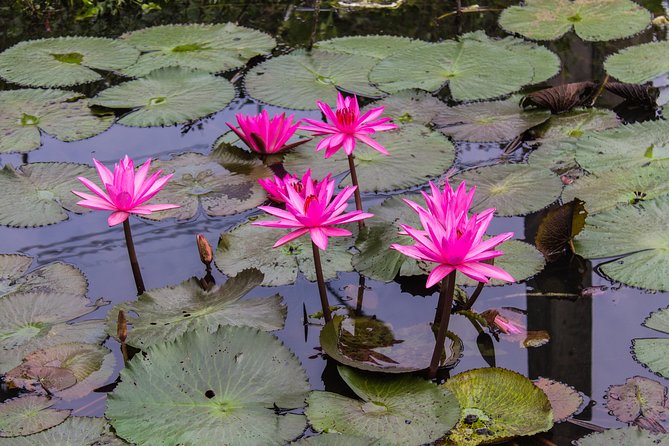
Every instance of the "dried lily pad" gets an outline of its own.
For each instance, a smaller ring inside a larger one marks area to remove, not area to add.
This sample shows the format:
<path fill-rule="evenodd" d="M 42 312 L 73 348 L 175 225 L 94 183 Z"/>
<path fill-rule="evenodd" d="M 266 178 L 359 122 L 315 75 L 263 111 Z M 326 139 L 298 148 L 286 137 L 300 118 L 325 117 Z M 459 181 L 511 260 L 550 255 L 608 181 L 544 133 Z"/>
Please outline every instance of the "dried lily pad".
<path fill-rule="evenodd" d="M 19 152 L 28 152 L 39 148 L 41 144 L 41 132 L 47 133 L 62 141 L 73 141 L 92 137 L 108 129 L 113 124 L 113 115 L 103 115 L 93 113 L 88 106 L 88 101 L 79 94 L 62 90 L 20 89 L 0 92 L 0 133 L 2 137 L 0 141 L 0 153 Z"/>
<path fill-rule="evenodd" d="M 364 56 L 380 60 L 400 51 L 417 48 L 428 44 L 426 42 L 405 37 L 386 35 L 366 35 L 362 36 L 351 36 L 335 38 L 315 43 L 314 47 L 320 50 Z"/>
<path fill-rule="evenodd" d="M 384 376 L 376 374 L 364 374 L 339 365 L 338 370 L 344 380 L 361 400 L 353 399 L 333 393 L 317 391 L 311 393 L 307 400 L 308 406 L 305 412 L 311 425 L 317 430 L 378 439 L 385 443 L 401 446 L 410 446 L 432 442 L 444 435 L 458 420 L 460 409 L 452 393 L 423 379 L 412 376 Z"/>
<path fill-rule="evenodd" d="M 560 178 L 548 169 L 538 168 L 525 164 L 501 164 L 477 168 L 465 171 L 454 176 L 451 181 L 455 184 L 464 181 L 472 185 L 476 185 L 476 194 L 472 210 L 478 212 L 488 208 L 496 208 L 496 214 L 500 216 L 525 215 L 542 209 L 552 203 L 560 196 L 563 186 Z"/>
<path fill-rule="evenodd" d="M 617 420 L 626 423 L 634 424 L 656 433 L 666 433 L 666 428 L 669 424 L 669 409 L 667 405 L 667 387 L 654 380 L 639 376 L 626 379 L 625 384 L 609 386 L 606 397 L 606 406 L 611 414 L 615 416 Z"/>
<path fill-rule="evenodd" d="M 23 275 L 33 261 L 31 257 L 13 254 L 0 254 L 0 299 L 7 296 L 18 293 L 70 294 L 76 296 L 85 296 L 88 286 L 86 279 L 82 272 L 74 266 L 58 262 L 51 263 L 38 268 L 27 274 Z"/>
<path fill-rule="evenodd" d="M 608 57 L 604 62 L 604 66 L 608 74 L 622 82 L 637 84 L 642 84 L 669 73 L 669 42 L 665 41 L 659 41 L 625 48 L 618 52 Z"/>
<path fill-rule="evenodd" d="M 30 435 L 55 426 L 63 422 L 70 414 L 70 410 L 59 410 L 50 408 L 57 402 L 46 397 L 33 395 L 29 395 L 7 400 L 0 404 L 0 437 L 13 437 Z"/>
<path fill-rule="evenodd" d="M 182 207 L 148 215 L 146 218 L 158 220 L 173 218 L 184 220 L 196 217 L 200 208 L 209 216 L 226 216 L 252 209 L 266 201 L 266 195 L 264 190 L 258 183 L 257 179 L 271 176 L 271 171 L 258 160 L 248 161 L 236 151 L 226 151 L 227 157 L 209 156 L 196 153 L 183 153 L 165 161 L 159 160 L 151 164 L 154 171 L 161 169 L 167 174 L 173 174 L 172 178 L 161 191 L 159 197 L 160 202 L 177 204 Z"/>
<path fill-rule="evenodd" d="M 660 89 L 652 86 L 617 82 L 607 82 L 605 85 L 605 89 L 623 98 L 627 101 L 641 106 L 653 108 L 657 106 L 657 101 L 660 95 Z"/>
<path fill-rule="evenodd" d="M 125 312 L 128 324 L 133 328 L 128 333 L 126 343 L 142 350 L 159 342 L 173 341 L 187 331 L 196 330 L 215 332 L 221 325 L 248 326 L 267 331 L 282 329 L 287 311 L 280 295 L 276 294 L 272 297 L 239 300 L 247 293 L 262 282 L 264 276 L 257 270 L 245 270 L 223 284 L 207 291 L 203 290 L 197 278 L 191 278 L 177 285 L 149 290 L 140 295 L 136 301 L 124 302 L 114 307 L 107 315 L 107 332 L 114 337 L 116 333 L 117 321 L 119 309 Z"/>
<path fill-rule="evenodd" d="M 558 259 L 566 252 L 571 249 L 571 244 L 574 236 L 580 232 L 584 226 L 587 213 L 583 207 L 583 203 L 577 200 L 573 200 L 558 207 L 549 210 L 543 218 L 537 230 L 535 238 L 535 245 L 540 252 L 545 256 L 548 261 L 553 261 Z"/>
<path fill-rule="evenodd" d="M 138 59 L 139 52 L 128 44 L 114 39 L 94 37 L 61 37 L 21 42 L 0 54 L 0 76 L 8 81 L 22 85 L 38 87 L 64 87 L 101 80 L 102 76 L 94 70 L 112 71 L 122 69 L 132 64 Z"/>
<path fill-rule="evenodd" d="M 652 372 L 664 377 L 669 378 L 669 347 L 669 338 L 637 338 L 632 340 L 632 349 L 635 359 L 643 365 L 649 368 Z M 664 334 L 669 334 L 669 308 L 664 308 L 652 313 L 642 324 L 646 327 Z"/>
<path fill-rule="evenodd" d="M 91 104 L 114 109 L 132 110 L 118 120 L 120 124 L 138 127 L 173 125 L 199 119 L 224 109 L 235 96 L 235 89 L 227 79 L 214 76 L 202 71 L 197 71 L 176 67 L 167 67 L 152 72 L 143 78 L 123 83 L 106 89 L 90 100 Z"/>
<path fill-rule="evenodd" d="M 578 439 L 575 444 L 578 446 L 627 446 L 631 445 L 638 446 L 669 446 L 669 434 L 654 434 L 646 430 L 635 427 L 628 427 L 619 429 L 610 429 L 603 432 L 594 433 Z"/>
<path fill-rule="evenodd" d="M 269 104 L 294 109 L 316 109 L 317 99 L 332 105 L 336 102 L 338 89 L 361 96 L 377 98 L 385 95 L 370 83 L 368 74 L 378 59 L 361 55 L 315 50 L 309 53 L 299 51 L 270 59 L 252 68 L 245 76 L 245 87 L 248 94 L 254 98 Z"/>
<path fill-rule="evenodd" d="M 327 323 L 320 334 L 320 342 L 323 349 L 328 356 L 342 364 L 362 370 L 389 373 L 406 373 L 429 368 L 436 335 L 428 323 L 402 329 L 394 330 L 384 322 L 373 317 L 361 316 L 345 318 L 341 316 L 335 316 L 332 321 Z M 440 362 L 439 367 L 453 367 L 461 357 L 463 348 L 462 341 L 454 335 L 450 334 L 446 341 L 444 358 Z"/>
<path fill-rule="evenodd" d="M 435 124 L 441 132 L 452 137 L 456 140 L 476 142 L 501 141 L 509 141 L 531 128 L 543 123 L 550 118 L 550 112 L 540 110 L 524 111 L 513 98 L 505 101 L 471 103 L 457 106 L 444 108 L 434 120 Z"/>
<path fill-rule="evenodd" d="M 392 122 L 401 127 L 405 125 L 418 124 L 429 126 L 440 111 L 444 108 L 445 104 L 434 96 L 426 92 L 418 90 L 404 90 L 374 102 L 363 108 L 363 112 L 373 108 L 384 106 L 384 111 L 382 116 L 392 118 Z"/>
<path fill-rule="evenodd" d="M 459 422 L 447 437 L 451 441 L 463 446 L 496 443 L 514 437 L 530 435 L 550 430 L 553 425 L 553 415 L 550 402 L 545 393 L 524 376 L 509 370 L 498 368 L 473 369 L 448 379 L 443 386 L 455 394 L 462 409 Z"/>
<path fill-rule="evenodd" d="M 13 227 L 37 227 L 56 223 L 68 219 L 67 211 L 82 213 L 90 211 L 75 204 L 80 199 L 70 192 L 80 186 L 77 176 L 91 177 L 95 175 L 95 169 L 85 165 L 71 163 L 43 162 L 23 165 L 15 169 L 7 163 L 0 172 L 0 189 L 4 191 L 0 196 L 0 224 Z"/>
<path fill-rule="evenodd" d="M 603 41 L 617 39 L 632 36 L 649 26 L 651 17 L 650 12 L 634 2 L 629 0 L 527 0 L 523 6 L 511 6 L 504 10 L 499 19 L 500 26 L 509 32 L 520 34 L 531 39 L 540 40 L 553 40 L 557 39 L 573 28 L 577 35 L 586 41 Z"/>
<path fill-rule="evenodd" d="M 544 391 L 550 402 L 553 411 L 554 423 L 560 423 L 565 421 L 578 412 L 584 401 L 582 395 L 573 387 L 563 383 L 545 378 L 541 377 L 533 382 L 535 385 Z"/>
<path fill-rule="evenodd" d="M 124 34 L 121 39 L 143 52 L 135 64 L 123 70 L 124 74 L 135 77 L 145 76 L 155 69 L 177 66 L 205 71 L 211 73 L 219 73 L 244 66 L 248 60 L 256 56 L 269 53 L 276 45 L 276 41 L 270 36 L 260 31 L 229 23 L 223 24 L 176 24 L 150 27 Z"/>
<path fill-rule="evenodd" d="M 275 242 L 290 231 L 282 229 L 254 226 L 247 222 L 226 233 L 221 234 L 216 252 L 216 265 L 221 271 L 230 276 L 235 276 L 245 269 L 258 268 L 264 275 L 263 286 L 275 286 L 291 284 L 296 282 L 298 270 L 310 281 L 315 281 L 316 277 L 310 236 L 306 235 L 298 238 L 278 248 L 272 248 Z M 330 237 L 327 251 L 320 252 L 325 281 L 336 278 L 338 273 L 352 270 L 350 249 L 354 242 L 354 237 Z M 348 230 L 355 231 L 354 225 L 348 225 Z"/>
<path fill-rule="evenodd" d="M 0 438 L 0 446 L 53 446 L 57 445 L 88 446 L 121 446 L 127 444 L 110 432 L 109 426 L 103 418 L 74 417 L 70 417 L 66 420 L 57 426 L 30 436 L 6 439 Z"/>
<path fill-rule="evenodd" d="M 569 111 L 576 107 L 589 105 L 598 88 L 597 84 L 590 81 L 581 82 L 565 84 L 554 87 L 544 89 L 527 94 L 522 101 L 522 105 L 526 106 L 530 105 L 547 109 L 556 114 Z"/>
<path fill-rule="evenodd" d="M 303 407 L 309 388 L 306 375 L 295 356 L 270 334 L 247 327 L 223 326 L 213 334 L 201 330 L 188 332 L 177 341 L 158 344 L 146 349 L 146 356 L 137 354 L 121 372 L 121 382 L 108 398 L 106 416 L 120 436 L 132 442 L 149 446 L 184 443 L 205 446 L 225 444 L 240 446 L 271 445 L 281 446 L 301 434 L 307 425 L 303 415 L 275 410 L 283 408 L 291 409 Z"/>

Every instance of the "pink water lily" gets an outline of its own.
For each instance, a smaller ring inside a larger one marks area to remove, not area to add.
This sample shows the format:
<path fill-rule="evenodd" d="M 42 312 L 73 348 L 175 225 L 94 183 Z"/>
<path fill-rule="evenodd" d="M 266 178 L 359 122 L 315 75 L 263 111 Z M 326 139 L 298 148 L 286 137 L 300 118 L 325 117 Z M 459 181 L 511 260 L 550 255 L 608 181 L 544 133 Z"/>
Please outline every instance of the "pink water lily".
<path fill-rule="evenodd" d="M 323 122 L 305 118 L 304 121 L 311 125 L 301 125 L 299 129 L 314 132 L 314 136 L 329 135 L 318 143 L 316 151 L 326 149 L 325 158 L 329 158 L 342 147 L 347 155 L 351 155 L 355 149 L 357 141 L 364 143 L 383 154 L 388 155 L 388 151 L 380 144 L 368 135 L 378 132 L 396 129 L 396 125 L 387 123 L 392 119 L 387 117 L 378 119 L 384 111 L 384 107 L 373 108 L 361 116 L 356 96 L 350 97 L 345 97 L 338 92 L 337 107 L 334 113 L 326 102 L 317 101 L 317 105 L 330 123 Z"/>
<path fill-rule="evenodd" d="M 502 269 L 484 262 L 505 254 L 494 247 L 514 236 L 511 232 L 505 233 L 483 240 L 484 235 L 493 217 L 494 209 L 489 209 L 479 214 L 468 215 L 469 206 L 473 198 L 473 194 L 466 194 L 466 186 L 463 182 L 455 193 L 448 184 L 444 186 L 451 191 L 439 192 L 435 185 L 431 184 L 432 196 L 425 194 L 428 210 L 409 200 L 404 200 L 418 213 L 423 229 L 418 229 L 405 225 L 401 225 L 404 233 L 410 236 L 416 241 L 415 245 L 409 246 L 394 244 L 390 247 L 412 258 L 439 264 L 429 274 L 427 287 L 431 287 L 456 270 L 477 281 L 487 283 L 492 278 L 513 282 L 513 277 Z M 445 200 L 449 195 L 451 200 Z"/>
<path fill-rule="evenodd" d="M 293 115 L 286 117 L 284 113 L 277 115 L 270 119 L 266 110 L 263 110 L 261 114 L 245 116 L 237 113 L 236 117 L 239 128 L 230 123 L 226 123 L 252 151 L 265 155 L 279 153 L 293 148 L 309 141 L 312 138 L 306 138 L 291 144 L 285 144 L 293 135 L 298 128 L 300 121 L 293 124 Z"/>
<path fill-rule="evenodd" d="M 150 167 L 151 159 L 147 160 L 135 173 L 133 160 L 126 155 L 120 162 L 115 164 L 113 173 L 106 167 L 95 159 L 93 161 L 105 189 L 104 190 L 87 178 L 77 177 L 82 184 L 96 195 L 73 191 L 71 192 L 83 199 L 76 204 L 84 207 L 96 210 L 107 210 L 112 212 L 108 219 L 109 227 L 125 222 L 130 214 L 148 215 L 154 212 L 181 207 L 173 204 L 144 204 L 158 193 L 172 176 L 171 174 L 161 178 L 162 171 L 158 171 L 147 178 Z"/>
<path fill-rule="evenodd" d="M 309 172 L 301 180 L 302 188 L 286 187 L 285 192 L 277 191 L 285 202 L 286 210 L 269 206 L 262 206 L 258 208 L 280 219 L 277 220 L 253 222 L 254 225 L 279 228 L 289 228 L 294 230 L 277 241 L 273 247 L 280 246 L 308 233 L 316 246 L 322 250 L 326 250 L 328 245 L 328 237 L 348 236 L 352 235 L 351 231 L 333 226 L 371 218 L 373 214 L 363 212 L 358 210 L 346 213 L 347 202 L 355 190 L 355 186 L 349 186 L 343 189 L 338 195 L 334 197 L 335 181 L 330 179 L 330 174 L 320 182 L 311 179 Z"/>
<path fill-rule="evenodd" d="M 277 203 L 286 203 L 287 188 L 294 188 L 298 193 L 302 192 L 303 186 L 310 178 L 310 170 L 307 171 L 301 180 L 295 175 L 286 174 L 282 179 L 276 175 L 272 178 L 264 178 L 258 179 L 258 183 L 266 190 L 269 199 Z M 318 195 L 318 192 L 323 185 L 330 179 L 330 174 L 320 181 L 313 180 L 315 189 L 315 195 Z"/>

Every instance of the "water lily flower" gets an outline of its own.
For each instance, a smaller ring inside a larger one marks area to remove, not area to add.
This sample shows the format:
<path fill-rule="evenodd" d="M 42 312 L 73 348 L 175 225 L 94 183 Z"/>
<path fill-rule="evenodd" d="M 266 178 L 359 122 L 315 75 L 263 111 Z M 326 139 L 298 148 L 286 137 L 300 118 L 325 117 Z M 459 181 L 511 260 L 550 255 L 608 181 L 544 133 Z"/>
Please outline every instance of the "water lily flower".
<path fill-rule="evenodd" d="M 378 132 L 396 129 L 396 125 L 387 123 L 392 119 L 387 117 L 378 119 L 385 107 L 374 108 L 361 116 L 356 96 L 350 97 L 345 97 L 338 92 L 337 107 L 334 113 L 326 102 L 316 101 L 317 105 L 330 123 L 323 122 L 305 118 L 304 121 L 311 125 L 301 125 L 299 129 L 314 132 L 314 136 L 330 135 L 318 143 L 316 151 L 326 149 L 325 158 L 328 158 L 342 148 L 348 156 L 353 154 L 357 141 L 364 143 L 383 154 L 388 156 L 388 151 L 368 135 Z"/>
<path fill-rule="evenodd" d="M 226 123 L 252 151 L 264 155 L 274 154 L 288 150 L 308 142 L 311 138 L 306 138 L 291 144 L 285 144 L 293 135 L 298 128 L 300 123 L 299 119 L 294 125 L 292 122 L 294 115 L 286 117 L 284 113 L 277 115 L 270 119 L 266 110 L 263 110 L 261 114 L 245 116 L 237 113 L 236 117 L 239 128 L 230 123 Z"/>
<path fill-rule="evenodd" d="M 147 178 L 151 160 L 147 160 L 135 173 L 133 160 L 126 155 L 120 162 L 115 164 L 113 173 L 106 167 L 95 159 L 93 161 L 105 189 L 104 190 L 87 178 L 77 177 L 82 184 L 96 195 L 72 191 L 76 195 L 83 199 L 76 204 L 84 207 L 96 210 L 108 210 L 113 212 L 108 219 L 109 227 L 125 222 L 130 214 L 148 215 L 153 212 L 176 208 L 180 206 L 173 204 L 144 204 L 158 193 L 172 176 L 171 174 L 161 178 L 162 171 L 158 171 Z"/>
<path fill-rule="evenodd" d="M 277 203 L 285 203 L 287 198 L 287 188 L 290 187 L 294 189 L 299 193 L 303 191 L 303 184 L 310 180 L 310 168 L 305 174 L 301 180 L 295 175 L 286 174 L 282 179 L 276 175 L 272 178 L 264 178 L 258 179 L 258 183 L 266 190 L 269 199 Z M 314 194 L 318 196 L 318 192 L 323 185 L 326 184 L 330 177 L 330 174 L 320 181 L 313 180 L 316 193 Z"/>

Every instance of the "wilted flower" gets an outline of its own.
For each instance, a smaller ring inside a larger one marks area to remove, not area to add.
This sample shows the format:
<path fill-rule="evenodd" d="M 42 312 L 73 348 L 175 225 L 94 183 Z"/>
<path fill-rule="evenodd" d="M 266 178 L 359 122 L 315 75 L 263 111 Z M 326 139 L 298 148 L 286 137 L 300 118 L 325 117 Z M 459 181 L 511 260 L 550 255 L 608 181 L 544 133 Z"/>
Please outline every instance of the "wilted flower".
<path fill-rule="evenodd" d="M 293 136 L 301 121 L 292 124 L 293 115 L 286 117 L 284 113 L 277 115 L 270 119 L 266 110 L 263 110 L 261 114 L 245 116 L 237 113 L 236 117 L 239 127 L 238 129 L 230 123 L 226 123 L 252 151 L 264 155 L 282 152 L 308 142 L 310 138 L 303 139 L 294 143 L 286 145 L 286 142 Z"/>

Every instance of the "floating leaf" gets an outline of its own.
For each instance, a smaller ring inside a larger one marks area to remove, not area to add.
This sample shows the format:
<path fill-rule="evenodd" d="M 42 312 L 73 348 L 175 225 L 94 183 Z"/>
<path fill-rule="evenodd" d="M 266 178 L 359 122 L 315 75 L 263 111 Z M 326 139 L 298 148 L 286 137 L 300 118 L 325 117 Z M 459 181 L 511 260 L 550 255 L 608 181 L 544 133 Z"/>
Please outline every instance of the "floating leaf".
<path fill-rule="evenodd" d="M 106 414 L 118 435 L 132 442 L 149 446 L 182 443 L 203 446 L 226 444 L 239 446 L 282 445 L 301 434 L 307 425 L 303 415 L 277 412 L 275 408 L 302 408 L 309 389 L 306 375 L 296 357 L 270 334 L 247 327 L 224 326 L 214 333 L 203 331 L 190 331 L 177 341 L 157 344 L 147 349 L 145 355 L 136 355 L 121 373 L 121 382 L 108 398 Z"/>
<path fill-rule="evenodd" d="M 618 52 L 608 57 L 604 62 L 604 66 L 608 74 L 622 82 L 637 84 L 642 84 L 669 73 L 669 41 L 659 41 L 625 48 Z"/>
<path fill-rule="evenodd" d="M 537 110 L 531 111 L 525 111 L 512 99 L 503 101 L 471 103 L 443 109 L 434 121 L 441 132 L 451 136 L 456 140 L 476 142 L 497 141 L 509 141 L 531 128 L 536 126 L 548 120 L 550 116 L 549 112 Z"/>
<path fill-rule="evenodd" d="M 32 261 L 31 257 L 19 255 L 4 254 L 0 256 L 0 298 L 17 293 L 71 294 L 78 296 L 85 296 L 87 289 L 87 280 L 80 270 L 73 266 L 58 262 L 51 263 L 36 269 L 28 274 L 22 276 Z"/>
<path fill-rule="evenodd" d="M 234 88 L 228 80 L 200 71 L 194 71 L 177 67 L 169 67 L 153 71 L 143 78 L 126 82 L 103 91 L 91 100 L 91 104 L 114 109 L 128 109 L 132 110 L 117 121 L 121 124 L 139 127 L 145 127 L 178 124 L 201 118 L 224 109 L 235 96 Z"/>
<path fill-rule="evenodd" d="M 454 185 L 464 181 L 472 185 L 476 185 L 476 194 L 472 210 L 479 212 L 487 208 L 496 208 L 496 214 L 500 216 L 523 215 L 540 210 L 552 203 L 560 196 L 563 186 L 560 178 L 548 169 L 538 168 L 525 164 L 499 164 L 501 165 L 486 166 L 465 171 L 453 177 L 451 181 Z"/>
<path fill-rule="evenodd" d="M 107 332 L 111 335 L 115 335 L 119 309 L 123 310 L 127 317 L 127 321 L 132 327 L 126 340 L 127 344 L 142 350 L 159 342 L 173 341 L 187 331 L 196 330 L 215 332 L 221 325 L 248 326 L 267 331 L 277 330 L 283 328 L 286 312 L 281 296 L 277 294 L 272 297 L 240 300 L 247 293 L 262 282 L 263 276 L 258 270 L 245 270 L 222 285 L 207 291 L 203 290 L 197 278 L 191 278 L 175 286 L 159 288 L 146 291 L 135 301 L 120 303 L 107 314 Z"/>
<path fill-rule="evenodd" d="M 613 110 L 590 108 L 577 108 L 570 111 L 553 116 L 543 125 L 535 129 L 535 133 L 544 141 L 572 139 L 581 137 L 593 131 L 604 130 L 616 127 L 620 125 L 620 120 Z"/>
<path fill-rule="evenodd" d="M 648 11 L 632 1 L 628 0 L 529 0 L 522 6 L 510 6 L 501 13 L 499 20 L 500 26 L 509 32 L 520 34 L 531 39 L 540 40 L 553 40 L 557 39 L 573 28 L 578 36 L 587 41 L 603 41 L 617 39 L 631 36 L 645 29 L 650 23 L 651 15 Z"/>
<path fill-rule="evenodd" d="M 108 129 L 113 124 L 113 115 L 96 115 L 89 109 L 87 100 L 81 98 L 81 94 L 60 90 L 20 89 L 19 90 L 0 91 L 0 153 L 15 152 L 28 152 L 40 147 L 42 131 L 64 141 L 73 141 L 92 137 Z"/>
<path fill-rule="evenodd" d="M 0 280 L 10 282 L 22 276 L 30 266 L 32 262 L 32 258 L 30 256 L 19 254 L 0 254 Z"/>
<path fill-rule="evenodd" d="M 510 438 L 529 435 L 547 431 L 553 427 L 553 415 L 550 402 L 542 390 L 537 387 L 527 378 L 515 372 L 499 368 L 472 369 L 448 379 L 443 386 L 455 394 L 462 409 L 459 422 L 451 431 L 448 439 L 462 446 L 497 443 Z"/>
<path fill-rule="evenodd" d="M 298 271 L 302 272 L 309 281 L 316 281 L 315 268 L 313 262 L 311 240 L 308 235 L 296 239 L 287 244 L 277 248 L 272 248 L 275 242 L 290 231 L 282 229 L 254 226 L 249 222 L 239 226 L 228 232 L 221 234 L 215 257 L 217 267 L 226 274 L 230 276 L 235 276 L 242 271 L 249 268 L 257 268 L 264 274 L 263 285 L 268 286 L 275 286 L 291 284 L 296 281 Z M 336 279 L 338 272 L 352 271 L 350 247 L 354 244 L 354 237 L 332 237 L 329 242 L 328 249 L 321 253 L 322 266 L 325 280 Z M 348 230 L 354 230 L 350 225 Z M 247 242 L 253 239 L 253 243 Z"/>
<path fill-rule="evenodd" d="M 406 124 L 398 130 L 373 135 L 376 141 L 388 149 L 390 156 L 382 154 L 366 145 L 358 144 L 354 153 L 356 169 L 360 185 L 360 190 L 364 192 L 395 191 L 426 183 L 430 179 L 443 174 L 453 163 L 455 156 L 455 147 L 446 137 L 423 126 L 415 124 Z M 341 150 L 327 160 L 323 160 L 323 152 L 315 152 L 314 148 L 319 141 L 315 140 L 305 144 L 301 148 L 286 155 L 284 166 L 289 171 L 300 175 L 312 166 L 320 166 L 311 172 L 317 179 L 323 171 L 331 172 L 335 175 L 349 170 L 347 155 Z M 350 177 L 341 182 L 342 186 L 351 184 Z"/>
<path fill-rule="evenodd" d="M 7 163 L 0 172 L 0 189 L 4 191 L 0 196 L 0 224 L 15 227 L 32 227 L 43 226 L 60 222 L 67 219 L 68 215 L 64 210 L 81 213 L 90 211 L 75 204 L 80 199 L 70 191 L 80 188 L 81 183 L 77 180 L 77 176 L 90 177 L 95 175 L 95 170 L 87 165 L 69 163 L 46 162 L 26 164 L 15 169 Z"/>
<path fill-rule="evenodd" d="M 94 70 L 112 71 L 122 69 L 134 63 L 139 56 L 139 52 L 126 43 L 114 39 L 91 37 L 61 37 L 21 42 L 0 54 L 0 76 L 8 81 L 22 85 L 38 87 L 64 87 L 101 80 L 102 76 Z"/>
<path fill-rule="evenodd" d="M 404 90 L 374 102 L 363 108 L 363 112 L 378 107 L 384 107 L 384 111 L 382 116 L 392 118 L 393 123 L 401 127 L 405 125 L 418 124 L 429 126 L 437 115 L 444 107 L 444 103 L 437 98 L 426 92 L 418 90 Z"/>
<path fill-rule="evenodd" d="M 211 73 L 219 73 L 244 66 L 248 60 L 255 56 L 269 53 L 276 45 L 276 41 L 270 36 L 262 32 L 231 23 L 211 25 L 196 24 L 155 26 L 123 34 L 121 38 L 144 53 L 135 64 L 123 70 L 124 74 L 135 77 L 145 76 L 155 69 L 176 66 L 200 70 Z"/>
<path fill-rule="evenodd" d="M 304 438 L 290 445 L 301 446 L 376 446 L 381 445 L 379 441 L 375 440 L 334 433 L 330 433 L 326 434 L 323 434 L 316 436 Z"/>
<path fill-rule="evenodd" d="M 352 36 L 335 38 L 315 43 L 314 47 L 320 50 L 349 54 L 353 54 L 378 59 L 382 59 L 400 51 L 405 50 L 414 49 L 428 44 L 426 42 L 405 37 L 385 35 L 365 35 L 363 36 Z"/>
<path fill-rule="evenodd" d="M 520 38 L 509 36 L 500 41 L 506 44 L 506 48 L 515 53 L 515 62 L 530 65 L 533 69 L 533 74 L 532 83 L 536 84 L 547 80 L 556 75 L 561 70 L 561 61 L 557 54 L 537 43 L 526 41 Z M 470 36 L 478 36 L 480 40 L 486 40 L 487 37 L 483 31 L 479 31 L 471 33 L 465 35 Z"/>
<path fill-rule="evenodd" d="M 573 200 L 558 207 L 549 210 L 542 219 L 537 230 L 535 238 L 535 244 L 538 250 L 545 256 L 548 261 L 553 261 L 559 258 L 570 249 L 573 237 L 580 232 L 584 225 L 587 214 L 583 206 L 583 203 L 578 200 Z"/>
<path fill-rule="evenodd" d="M 603 432 L 592 433 L 575 441 L 576 446 L 628 446 L 632 445 L 637 446 L 669 446 L 669 435 L 665 434 L 654 434 L 646 430 L 635 427 L 629 427 L 618 429 L 610 429 Z"/>
<path fill-rule="evenodd" d="M 19 398 L 15 398 L 7 400 L 0 404 L 0 437 L 13 437 L 30 435 L 48 429 L 61 423 L 70 415 L 70 410 L 64 410 L 50 409 L 56 401 L 43 396 L 27 395 Z"/>
<path fill-rule="evenodd" d="M 607 82 L 605 85 L 605 89 L 621 97 L 630 102 L 641 106 L 653 108 L 657 106 L 657 100 L 660 95 L 660 89 L 652 86 L 615 82 Z"/>
<path fill-rule="evenodd" d="M 665 224 L 666 216 L 669 211 L 669 196 L 664 196 L 656 199 L 644 201 L 636 205 L 624 205 L 587 217 L 585 227 L 574 241 L 574 247 L 577 254 L 587 258 L 621 257 L 600 265 L 601 272 L 612 279 L 628 285 L 655 290 L 669 290 L 669 252 L 666 247 L 669 243 L 669 227 Z"/>
<path fill-rule="evenodd" d="M 565 421 L 578 412 L 583 403 L 583 398 L 579 392 L 571 386 L 560 382 L 541 377 L 533 382 L 539 388 L 544 391 L 550 402 L 553 411 L 554 423 L 560 423 Z"/>
<path fill-rule="evenodd" d="M 654 373 L 658 374 L 666 378 L 669 378 L 669 347 L 669 338 L 638 338 L 632 340 L 632 349 L 635 359 L 642 364 L 647 367 Z M 665 308 L 654 312 L 644 321 L 643 325 L 651 329 L 665 334 L 669 334 L 669 309 Z"/>
<path fill-rule="evenodd" d="M 659 382 L 640 376 L 635 376 L 626 380 L 625 384 L 610 386 L 606 396 L 606 406 L 619 422 L 634 424 L 656 433 L 666 433 L 665 427 L 669 421 L 669 408 L 667 408 L 667 388 Z"/>
<path fill-rule="evenodd" d="M 522 105 L 525 107 L 529 105 L 547 109 L 556 114 L 572 110 L 575 107 L 591 105 L 590 104 L 598 88 L 597 84 L 590 81 L 581 82 L 565 84 L 533 92 L 525 96 L 522 101 Z"/>
<path fill-rule="evenodd" d="M 298 52 L 273 58 L 254 67 L 245 75 L 245 87 L 248 94 L 254 98 L 272 105 L 295 109 L 317 109 L 316 101 L 319 100 L 332 105 L 336 102 L 338 89 L 357 95 L 375 98 L 385 95 L 368 81 L 369 72 L 378 59 L 361 55 L 337 53 L 315 50 L 310 53 Z"/>
<path fill-rule="evenodd" d="M 67 420 L 55 427 L 30 436 L 6 439 L 0 438 L 0 446 L 53 446 L 57 445 L 70 446 L 122 446 L 126 443 L 117 438 L 110 430 L 104 418 L 74 417 L 69 417 Z"/>
<path fill-rule="evenodd" d="M 414 376 L 383 376 L 376 374 L 363 374 L 339 365 L 338 370 L 344 380 L 361 400 L 353 399 L 329 392 L 312 392 L 308 398 L 308 406 L 305 412 L 311 424 L 316 430 L 334 432 L 377 439 L 389 444 L 400 446 L 410 446 L 432 442 L 444 435 L 457 421 L 459 414 L 459 407 L 456 400 L 452 394 L 428 381 Z"/>

